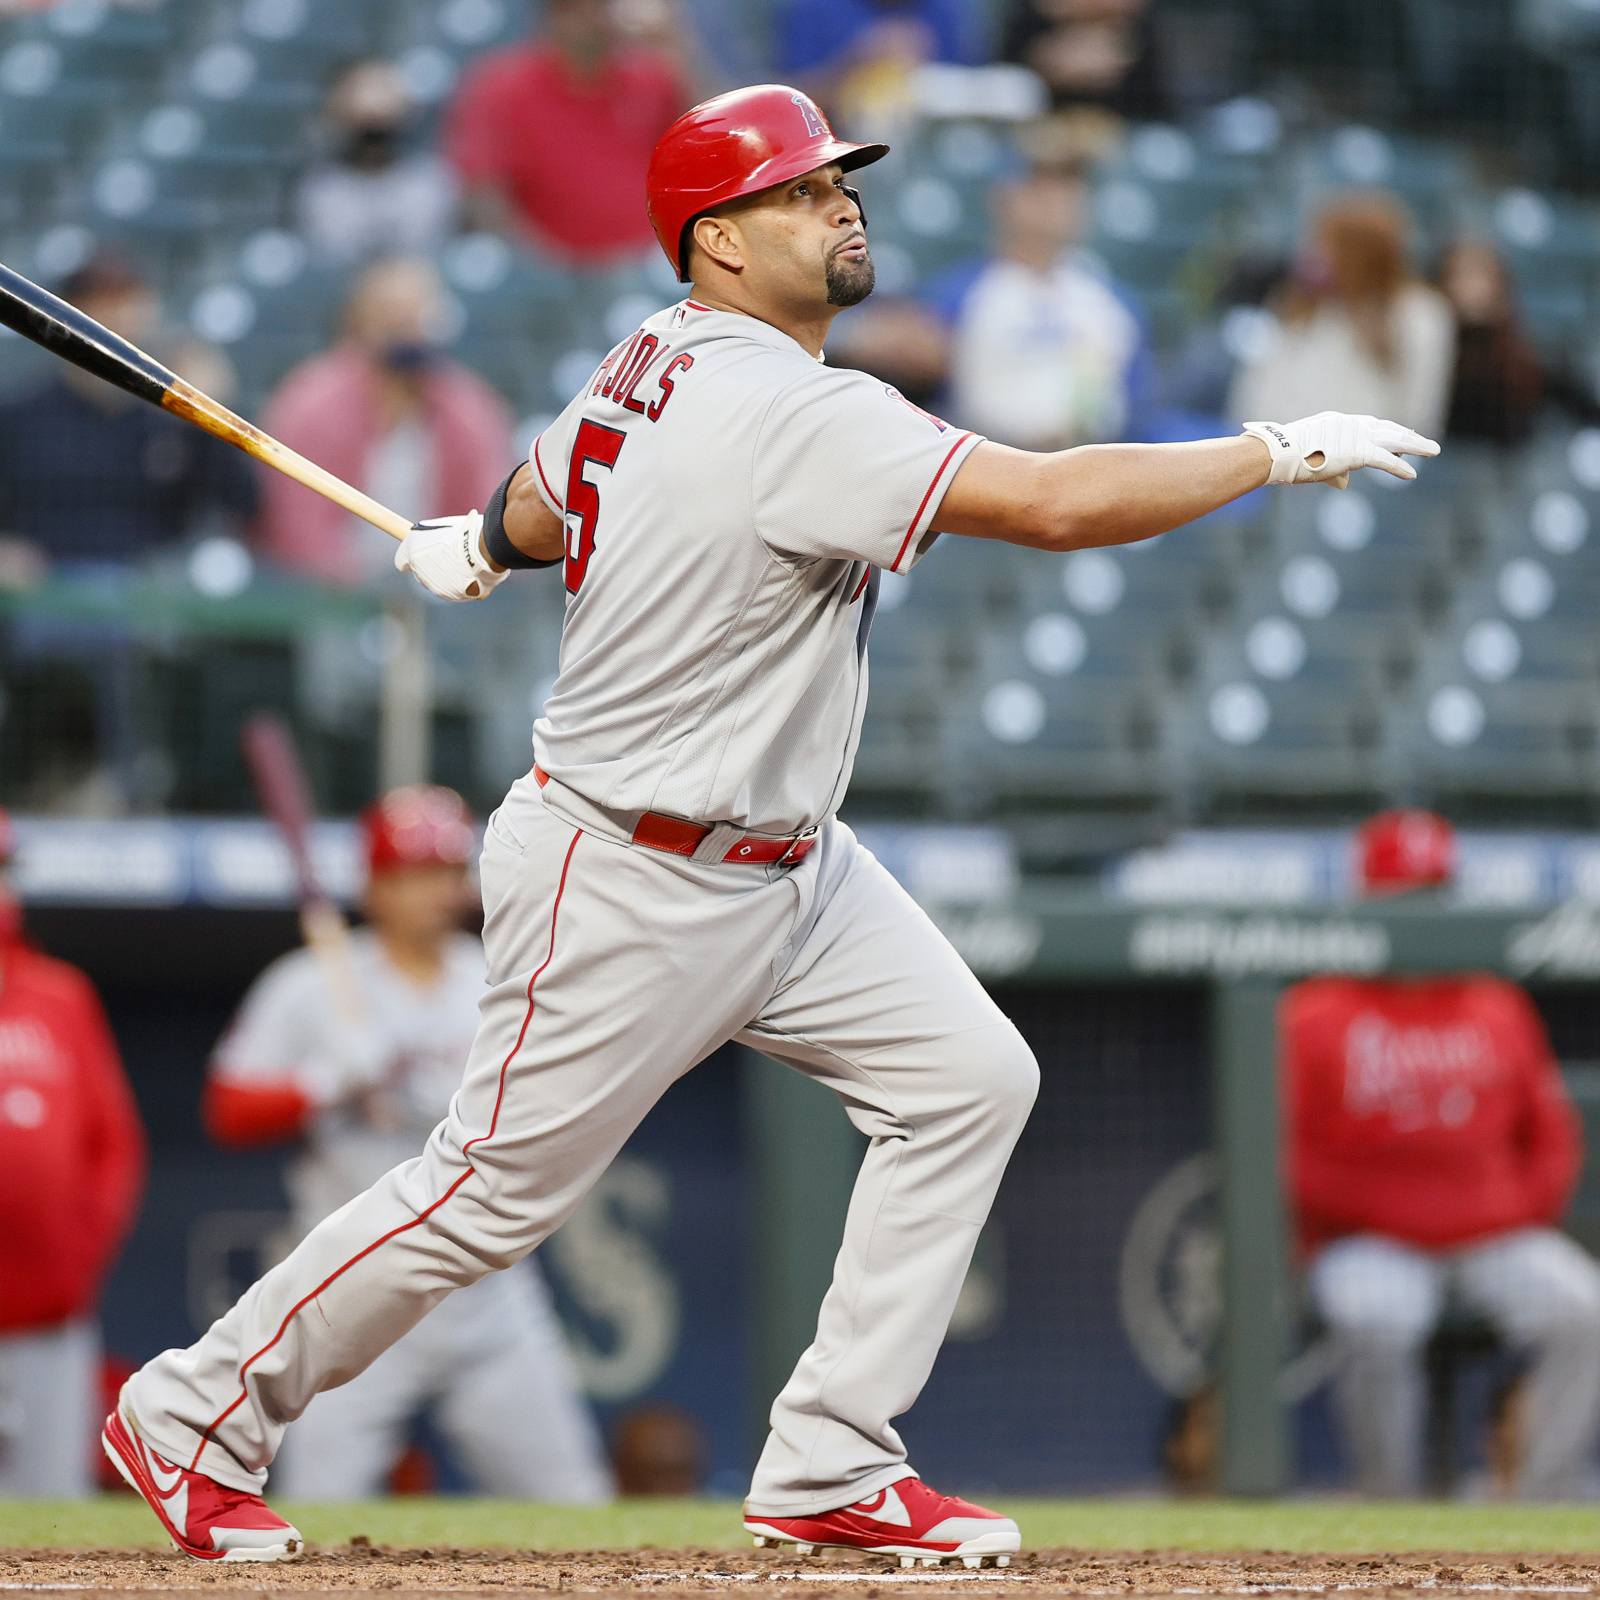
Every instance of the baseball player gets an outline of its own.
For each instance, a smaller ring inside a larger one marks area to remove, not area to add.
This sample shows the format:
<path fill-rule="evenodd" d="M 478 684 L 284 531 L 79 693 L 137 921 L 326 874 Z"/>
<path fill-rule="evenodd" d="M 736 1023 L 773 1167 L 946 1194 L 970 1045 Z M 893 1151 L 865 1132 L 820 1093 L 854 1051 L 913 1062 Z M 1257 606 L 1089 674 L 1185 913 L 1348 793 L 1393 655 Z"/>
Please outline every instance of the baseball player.
<path fill-rule="evenodd" d="M 362 819 L 369 876 L 365 905 L 368 927 L 352 935 L 352 962 L 360 998 L 359 1022 L 344 1016 L 316 955 L 306 947 L 279 958 L 257 980 L 212 1060 L 204 1118 L 218 1142 L 241 1148 L 306 1135 L 308 1145 L 286 1174 L 297 1232 L 303 1235 L 419 1148 L 447 1110 L 472 1044 L 484 982 L 483 946 L 460 929 L 475 835 L 465 803 L 452 790 L 419 784 L 393 791 L 368 808 Z M 610 1473 L 543 1278 L 531 1258 L 452 1297 L 350 1383 L 321 1394 L 289 1432 L 273 1473 L 274 1487 L 299 1500 L 341 1500 L 380 1495 L 413 1417 L 430 1404 L 460 1464 L 485 1492 L 555 1502 L 598 1503 L 611 1497 Z"/>
<path fill-rule="evenodd" d="M 1518 1456 L 1510 1473 L 1515 1494 L 1528 1499 L 1585 1499 L 1600 1416 L 1600 1265 L 1559 1227 L 1583 1164 L 1581 1128 L 1538 1013 L 1521 987 L 1487 973 L 1371 976 L 1320 975 L 1296 985 L 1283 996 L 1282 1019 L 1288 1178 L 1296 1208 L 1310 1300 L 1331 1334 L 1338 1361 L 1335 1392 L 1341 1429 L 1360 1493 L 1374 1497 L 1415 1494 L 1421 1490 L 1425 1403 L 1424 1347 L 1451 1301 L 1484 1315 L 1528 1366 L 1518 1396 Z M 1454 870 L 1455 833 L 1444 817 L 1403 809 L 1369 819 L 1358 835 L 1361 888 L 1370 895 L 1448 884 Z"/>
<path fill-rule="evenodd" d="M 78 1498 L 94 1491 L 94 1425 L 100 1406 L 100 1338 L 96 1311 L 101 1285 L 136 1217 L 145 1175 L 146 1149 L 143 1127 L 99 998 L 84 973 L 33 948 L 24 938 L 21 906 L 4 874 L 15 844 L 11 820 L 0 810 L 0 1498 Z"/>
<path fill-rule="evenodd" d="M 725 94 L 685 113 L 658 142 L 647 178 L 649 212 L 665 252 L 692 292 L 622 341 L 480 514 L 418 525 L 396 562 L 446 599 L 480 599 L 514 567 L 562 565 L 568 598 L 558 677 L 534 730 L 535 765 L 490 820 L 481 862 L 489 984 L 464 1083 L 421 1157 L 396 1168 L 318 1227 L 189 1350 L 164 1353 L 131 1378 L 106 1429 L 107 1448 L 185 1550 L 204 1557 L 273 1558 L 298 1551 L 301 1537 L 258 1498 L 285 1426 L 321 1391 L 359 1373 L 449 1293 L 519 1260 L 564 1220 L 668 1084 L 733 1037 L 831 1086 L 869 1141 L 815 1339 L 778 1398 L 745 1509 L 757 1539 L 891 1551 L 906 1561 L 1005 1561 L 1021 1542 L 1013 1521 L 924 1486 L 892 1425 L 926 1382 L 989 1205 L 1036 1093 L 1037 1065 L 1024 1041 L 921 910 L 839 821 L 866 695 L 866 651 L 879 571 L 907 572 L 945 533 L 1061 550 L 1140 539 L 1183 524 L 1266 482 L 1339 481 L 1361 465 L 1414 476 L 1395 451 L 1433 455 L 1437 446 L 1389 422 L 1332 414 L 1199 443 L 1022 453 L 954 429 L 865 374 L 828 368 L 822 346 L 833 317 L 871 292 L 874 272 L 850 172 L 885 155 L 885 145 L 841 143 L 806 95 L 771 84 Z"/>

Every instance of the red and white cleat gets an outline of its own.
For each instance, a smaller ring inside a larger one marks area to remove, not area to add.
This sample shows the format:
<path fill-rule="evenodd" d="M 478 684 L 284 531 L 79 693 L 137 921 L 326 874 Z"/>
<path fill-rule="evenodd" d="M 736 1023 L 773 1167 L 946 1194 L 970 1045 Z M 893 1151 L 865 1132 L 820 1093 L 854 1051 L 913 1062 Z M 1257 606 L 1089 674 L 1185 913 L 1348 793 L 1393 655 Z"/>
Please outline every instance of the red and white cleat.
<path fill-rule="evenodd" d="M 205 1475 L 168 1462 L 142 1441 L 119 1409 L 108 1416 L 101 1439 L 105 1452 L 126 1483 L 144 1498 L 178 1548 L 198 1559 L 232 1561 L 270 1561 L 296 1558 L 305 1544 L 298 1531 L 269 1509 L 260 1496 L 228 1488 Z"/>
<path fill-rule="evenodd" d="M 847 1548 L 900 1557 L 901 1566 L 937 1566 L 948 1560 L 959 1560 L 970 1569 L 989 1563 L 1003 1567 L 1020 1547 L 1020 1531 L 1013 1520 L 958 1498 L 939 1495 L 913 1475 L 849 1506 L 804 1517 L 762 1517 L 747 1513 L 744 1525 L 758 1546 L 792 1543 L 802 1557 L 821 1547 Z"/>

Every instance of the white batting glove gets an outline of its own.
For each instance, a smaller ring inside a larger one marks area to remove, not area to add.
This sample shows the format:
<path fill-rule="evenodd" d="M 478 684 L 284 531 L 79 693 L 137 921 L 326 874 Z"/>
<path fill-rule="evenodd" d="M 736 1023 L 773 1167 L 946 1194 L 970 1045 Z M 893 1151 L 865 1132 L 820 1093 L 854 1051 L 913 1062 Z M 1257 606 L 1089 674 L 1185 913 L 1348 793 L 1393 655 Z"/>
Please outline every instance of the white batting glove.
<path fill-rule="evenodd" d="M 493 570 L 481 548 L 482 514 L 475 510 L 461 515 L 416 523 L 395 554 L 395 565 L 398 571 L 411 573 L 427 590 L 450 601 L 466 601 L 484 598 L 509 574 Z"/>
<path fill-rule="evenodd" d="M 1267 444 L 1272 460 L 1269 484 L 1328 483 L 1339 489 L 1347 488 L 1351 470 L 1373 466 L 1403 479 L 1415 479 L 1417 470 L 1401 458 L 1402 454 L 1430 457 L 1439 454 L 1440 445 L 1403 426 L 1370 416 L 1329 412 L 1286 424 L 1259 421 L 1246 423 L 1243 432 Z"/>

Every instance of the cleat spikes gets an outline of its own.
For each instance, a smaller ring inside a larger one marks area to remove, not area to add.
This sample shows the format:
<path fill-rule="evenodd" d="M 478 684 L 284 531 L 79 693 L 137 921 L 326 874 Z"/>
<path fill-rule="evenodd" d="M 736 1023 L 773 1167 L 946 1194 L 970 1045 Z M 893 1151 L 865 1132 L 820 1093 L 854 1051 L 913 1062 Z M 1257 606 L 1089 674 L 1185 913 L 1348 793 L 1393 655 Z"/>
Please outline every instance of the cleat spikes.
<path fill-rule="evenodd" d="M 994 1563 L 996 1567 L 1009 1567 L 1011 1560 L 1010 1555 L 1000 1555 L 995 1558 Z"/>
<path fill-rule="evenodd" d="M 901 1568 L 914 1568 L 918 1562 L 916 1556 L 902 1554 L 899 1559 Z"/>
<path fill-rule="evenodd" d="M 771 1541 L 764 1535 L 754 1535 L 753 1542 L 755 1548 L 760 1549 L 767 1548 Z"/>
<path fill-rule="evenodd" d="M 796 1554 L 801 1557 L 810 1557 L 814 1552 L 816 1547 L 812 1544 L 807 1543 L 797 1542 L 795 1546 Z"/>
<path fill-rule="evenodd" d="M 963 1566 L 968 1569 L 976 1569 L 981 1568 L 983 1561 L 981 1556 L 966 1556 L 962 1558 Z"/>

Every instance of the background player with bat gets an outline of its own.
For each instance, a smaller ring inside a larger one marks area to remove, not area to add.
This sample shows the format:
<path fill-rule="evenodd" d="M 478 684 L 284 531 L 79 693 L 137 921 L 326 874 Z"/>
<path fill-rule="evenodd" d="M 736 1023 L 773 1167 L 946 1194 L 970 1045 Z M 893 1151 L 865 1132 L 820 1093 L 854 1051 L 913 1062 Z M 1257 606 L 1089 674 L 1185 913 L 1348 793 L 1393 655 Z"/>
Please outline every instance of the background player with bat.
<path fill-rule="evenodd" d="M 1014 1522 L 921 1484 L 891 1421 L 914 1402 L 933 1365 L 975 1242 L 1038 1085 L 1031 1051 L 931 922 L 837 820 L 862 722 L 875 569 L 907 572 L 945 533 L 1060 550 L 1143 539 L 1192 520 L 1265 483 L 1340 482 L 1360 466 L 1414 476 L 1397 452 L 1432 455 L 1438 447 L 1392 422 L 1332 413 L 1191 445 L 1099 446 L 1044 455 L 1008 450 L 951 428 L 864 374 L 827 368 L 820 355 L 832 319 L 874 285 L 863 217 L 846 175 L 887 150 L 837 141 L 817 106 L 796 90 L 769 85 L 722 96 L 684 115 L 660 140 L 650 167 L 649 206 L 664 252 L 694 290 L 615 349 L 488 508 L 411 532 L 397 560 L 445 598 L 477 598 L 509 567 L 564 562 L 568 602 L 559 679 L 535 728 L 536 765 L 491 820 L 482 862 L 490 984 L 464 1085 L 420 1159 L 394 1170 L 320 1226 L 190 1350 L 166 1352 L 133 1376 L 107 1426 L 107 1448 L 181 1546 L 197 1556 L 269 1559 L 296 1553 L 300 1536 L 258 1498 L 287 1421 L 375 1360 L 446 1295 L 522 1258 L 566 1218 L 668 1084 L 733 1037 L 831 1085 L 869 1142 L 815 1340 L 781 1394 L 746 1506 L 746 1527 L 760 1539 L 874 1549 L 914 1562 L 1006 1560 L 1021 1542 Z"/>
<path fill-rule="evenodd" d="M 360 822 L 368 880 L 363 898 L 366 926 L 352 934 L 317 882 L 309 848 L 310 801 L 287 728 L 273 718 L 257 715 L 245 729 L 244 747 L 266 812 L 279 826 L 295 867 L 308 946 L 275 960 L 257 979 L 212 1057 L 204 1119 L 213 1138 L 236 1149 L 305 1138 L 286 1175 L 296 1233 L 301 1236 L 391 1168 L 414 1155 L 447 1110 L 470 1049 L 485 977 L 482 944 L 460 928 L 472 892 L 468 869 L 476 838 L 466 806 L 452 790 L 426 784 L 393 790 L 367 809 Z M 612 1493 L 609 1471 L 543 1278 L 531 1257 L 511 1273 L 493 1275 L 447 1302 L 351 1383 L 319 1396 L 292 1431 L 274 1468 L 274 1487 L 297 1499 L 342 1500 L 380 1495 L 416 1415 L 428 1408 L 460 1467 L 482 1492 L 554 1502 L 598 1503 Z"/>

